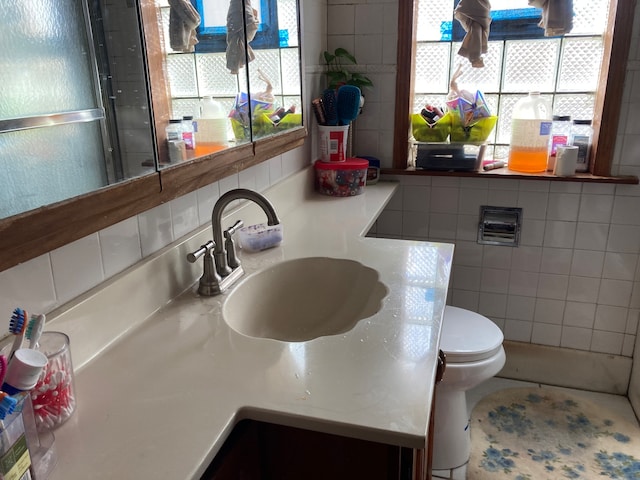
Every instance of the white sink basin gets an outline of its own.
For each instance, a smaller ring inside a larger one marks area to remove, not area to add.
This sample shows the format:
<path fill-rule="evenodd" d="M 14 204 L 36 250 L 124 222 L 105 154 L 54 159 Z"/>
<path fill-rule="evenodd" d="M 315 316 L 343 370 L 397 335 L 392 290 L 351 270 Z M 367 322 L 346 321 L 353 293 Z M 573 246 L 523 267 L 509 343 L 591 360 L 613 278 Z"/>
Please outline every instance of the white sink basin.
<path fill-rule="evenodd" d="M 378 272 L 356 261 L 323 257 L 310 257 L 286 261 L 252 274 L 243 279 L 228 296 L 223 305 L 223 318 L 232 329 L 247 336 L 294 342 L 310 340 L 319 337 L 344 333 L 352 329 L 358 321 L 371 316 L 378 312 L 388 291 L 385 285 L 380 282 Z"/>

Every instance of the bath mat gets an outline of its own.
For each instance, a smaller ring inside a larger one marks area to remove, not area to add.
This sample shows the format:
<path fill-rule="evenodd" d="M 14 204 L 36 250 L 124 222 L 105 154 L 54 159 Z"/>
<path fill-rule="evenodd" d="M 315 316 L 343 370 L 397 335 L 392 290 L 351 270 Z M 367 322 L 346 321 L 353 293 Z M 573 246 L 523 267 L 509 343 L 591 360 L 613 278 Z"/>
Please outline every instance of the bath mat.
<path fill-rule="evenodd" d="M 482 399 L 474 408 L 471 417 L 472 452 L 467 471 L 467 480 L 549 480 L 572 479 L 640 479 L 640 427 L 635 423 L 629 422 L 617 414 L 578 396 L 554 389 L 544 388 L 517 388 L 501 390 Z"/>

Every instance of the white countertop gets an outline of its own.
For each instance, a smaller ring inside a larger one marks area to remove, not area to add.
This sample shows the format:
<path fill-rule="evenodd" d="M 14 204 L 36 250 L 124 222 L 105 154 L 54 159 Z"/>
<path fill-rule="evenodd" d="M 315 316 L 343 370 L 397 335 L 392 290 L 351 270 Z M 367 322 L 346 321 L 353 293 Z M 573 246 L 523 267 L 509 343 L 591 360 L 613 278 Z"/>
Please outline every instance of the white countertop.
<path fill-rule="evenodd" d="M 148 304 L 181 288 L 178 284 L 192 285 L 203 265 L 190 266 L 184 256 L 211 237 L 211 228 L 205 228 L 121 275 L 59 313 L 47 328 L 70 334 L 77 373 L 75 386 L 78 406 L 74 416 L 55 432 L 58 461 L 51 480 L 134 478 L 149 479 L 199 479 L 239 419 L 249 418 L 414 448 L 425 447 L 432 398 L 441 322 L 453 253 L 453 245 L 363 237 L 393 194 L 396 184 L 383 182 L 367 187 L 364 195 L 348 198 L 330 198 L 308 191 L 310 172 L 305 171 L 264 192 L 278 210 L 285 232 L 282 246 L 258 253 L 240 255 L 246 274 L 284 260 L 314 255 L 353 259 L 377 270 L 389 291 L 380 312 L 361 321 L 350 332 L 296 343 L 246 337 L 229 328 L 219 313 L 226 296 L 198 297 L 192 287 L 149 315 L 138 312 L 138 304 Z M 241 214 L 226 215 L 227 223 L 241 218 L 248 224 L 264 221 L 251 204 Z"/>

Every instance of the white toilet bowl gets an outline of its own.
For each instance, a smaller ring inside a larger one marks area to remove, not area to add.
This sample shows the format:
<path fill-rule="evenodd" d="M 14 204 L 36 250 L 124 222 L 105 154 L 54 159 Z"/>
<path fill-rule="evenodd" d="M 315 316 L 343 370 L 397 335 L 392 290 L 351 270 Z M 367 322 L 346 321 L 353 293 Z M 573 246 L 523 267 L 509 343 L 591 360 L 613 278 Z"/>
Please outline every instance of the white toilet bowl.
<path fill-rule="evenodd" d="M 505 364 L 506 356 L 502 344 L 504 337 L 501 330 L 489 319 L 474 312 L 446 305 L 444 315 L 440 346 L 446 357 L 446 366 L 443 379 L 436 387 L 435 418 L 433 458 L 433 470 L 445 470 L 457 468 L 468 462 L 471 448 L 469 421 L 466 399 L 466 391 L 496 375 Z"/>

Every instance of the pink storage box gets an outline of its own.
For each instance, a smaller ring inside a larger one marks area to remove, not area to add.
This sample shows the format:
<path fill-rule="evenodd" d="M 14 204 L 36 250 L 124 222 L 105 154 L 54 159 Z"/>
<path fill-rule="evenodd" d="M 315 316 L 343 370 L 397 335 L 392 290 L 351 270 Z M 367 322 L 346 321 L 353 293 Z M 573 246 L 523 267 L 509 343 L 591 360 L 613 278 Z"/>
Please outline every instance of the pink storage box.
<path fill-rule="evenodd" d="M 330 196 L 345 197 L 354 196 L 363 193 L 366 182 L 367 172 L 369 165 L 368 160 L 359 158 L 348 158 L 343 162 L 323 162 L 319 160 L 315 162 L 314 166 L 315 174 L 315 190 L 319 193 Z"/>

